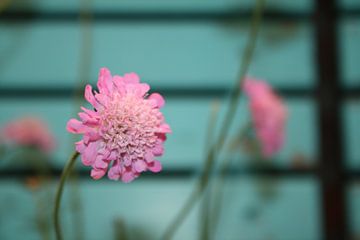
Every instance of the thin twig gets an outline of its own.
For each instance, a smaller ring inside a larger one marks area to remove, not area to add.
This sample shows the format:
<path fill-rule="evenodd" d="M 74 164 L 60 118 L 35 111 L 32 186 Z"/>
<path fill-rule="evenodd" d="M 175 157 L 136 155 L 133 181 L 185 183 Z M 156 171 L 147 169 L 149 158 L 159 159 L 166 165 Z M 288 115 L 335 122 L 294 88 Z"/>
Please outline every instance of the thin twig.
<path fill-rule="evenodd" d="M 257 0 L 252 19 L 250 32 L 246 47 L 243 55 L 240 70 L 239 78 L 231 92 L 229 107 L 222 125 L 219 138 L 212 146 L 207 154 L 205 168 L 198 183 L 179 213 L 166 229 L 164 234 L 161 239 L 167 240 L 171 240 L 176 231 L 190 211 L 198 198 L 203 192 L 208 182 L 211 170 L 213 169 L 214 161 L 217 156 L 223 147 L 236 112 L 241 92 L 242 86 L 252 59 L 253 53 L 256 45 L 256 41 L 262 18 L 262 14 L 265 3 L 265 0 Z"/>
<path fill-rule="evenodd" d="M 231 164 L 233 158 L 229 156 L 227 156 L 220 166 L 218 174 L 215 174 L 214 198 L 213 203 L 213 208 L 211 215 L 210 215 L 212 220 L 210 228 L 212 233 L 210 234 L 215 235 L 218 223 L 220 218 L 220 214 L 222 207 L 223 193 L 223 189 L 225 182 L 225 178 L 229 169 L 229 167 Z M 252 127 L 252 122 L 250 121 L 249 123 L 244 126 L 241 130 L 238 138 L 240 143 L 244 138 L 248 129 Z"/>
<path fill-rule="evenodd" d="M 55 199 L 54 212 L 53 216 L 55 231 L 57 240 L 61 240 L 63 239 L 61 230 L 60 221 L 59 210 L 60 212 L 61 199 L 65 183 L 65 181 L 71 172 L 73 168 L 76 161 L 75 161 L 79 155 L 79 153 L 78 152 L 74 152 L 72 156 L 69 159 L 62 173 L 59 184 L 57 190 Z"/>
<path fill-rule="evenodd" d="M 205 140 L 205 147 L 206 152 L 208 151 L 209 147 L 213 145 L 212 139 L 214 138 L 216 125 L 217 120 L 219 111 L 219 100 L 216 100 L 212 103 L 211 108 L 211 112 Z M 209 215 L 209 209 L 211 204 L 210 200 L 210 196 L 205 195 L 203 199 L 201 211 L 200 221 L 201 225 L 200 239 L 203 240 L 208 240 L 209 238 L 209 226 L 210 222 Z M 206 162 L 204 162 L 205 166 Z"/>
<path fill-rule="evenodd" d="M 128 240 L 128 236 L 127 234 L 125 222 L 120 218 L 116 218 L 114 221 L 114 224 L 113 224 L 115 232 L 115 240 Z"/>

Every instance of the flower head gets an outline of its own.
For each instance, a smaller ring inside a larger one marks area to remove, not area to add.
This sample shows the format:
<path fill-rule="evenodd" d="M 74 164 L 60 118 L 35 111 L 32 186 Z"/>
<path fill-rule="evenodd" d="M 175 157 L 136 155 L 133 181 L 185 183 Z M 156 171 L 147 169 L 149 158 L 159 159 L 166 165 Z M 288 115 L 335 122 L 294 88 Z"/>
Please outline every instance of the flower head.
<path fill-rule="evenodd" d="M 46 125 L 43 121 L 37 118 L 33 117 L 26 117 L 10 122 L 2 129 L 2 141 L 5 143 L 10 143 L 15 144 L 19 146 L 30 146 L 35 147 L 45 152 L 49 152 L 54 149 L 55 145 L 55 141 L 53 136 Z"/>
<path fill-rule="evenodd" d="M 144 83 L 140 83 L 138 75 L 131 73 L 120 76 L 116 75 L 112 76 L 110 72 L 107 68 L 101 68 L 97 85 L 99 92 L 93 92 L 91 86 L 87 85 L 85 89 L 85 99 L 95 108 L 92 110 L 82 107 L 83 112 L 78 113 L 81 121 L 74 119 L 68 120 L 67 129 L 70 133 L 83 134 L 82 140 L 76 143 L 76 149 L 81 155 L 82 161 L 84 165 L 92 167 L 91 176 L 95 179 L 99 179 L 107 173 L 109 178 L 115 180 L 121 180 L 128 183 L 145 171 L 159 172 L 162 167 L 160 162 L 154 158 L 162 155 L 164 151 L 163 144 L 166 139 L 166 134 L 171 132 L 169 125 L 165 123 L 163 115 L 160 111 L 165 102 L 160 94 L 154 93 L 148 96 L 149 86 Z"/>
<path fill-rule="evenodd" d="M 284 142 L 284 132 L 287 115 L 287 110 L 285 105 L 278 95 L 277 96 L 266 82 L 248 78 L 244 82 L 244 90 L 250 101 L 250 109 L 256 134 L 261 146 L 262 154 L 266 157 L 270 157 L 281 149 Z"/>

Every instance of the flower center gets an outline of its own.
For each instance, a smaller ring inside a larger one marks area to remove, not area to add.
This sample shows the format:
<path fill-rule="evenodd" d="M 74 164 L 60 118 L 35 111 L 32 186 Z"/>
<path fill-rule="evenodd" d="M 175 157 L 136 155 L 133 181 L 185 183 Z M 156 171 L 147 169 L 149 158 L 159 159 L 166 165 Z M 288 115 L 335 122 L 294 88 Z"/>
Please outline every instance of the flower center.
<path fill-rule="evenodd" d="M 123 153 L 138 158 L 142 158 L 148 150 L 154 148 L 157 138 L 155 133 L 160 123 L 160 111 L 151 107 L 147 100 L 130 95 L 123 97 L 115 96 L 112 101 L 110 101 L 101 113 L 101 120 L 102 122 L 100 132 L 109 150 L 117 150 L 120 154 Z"/>

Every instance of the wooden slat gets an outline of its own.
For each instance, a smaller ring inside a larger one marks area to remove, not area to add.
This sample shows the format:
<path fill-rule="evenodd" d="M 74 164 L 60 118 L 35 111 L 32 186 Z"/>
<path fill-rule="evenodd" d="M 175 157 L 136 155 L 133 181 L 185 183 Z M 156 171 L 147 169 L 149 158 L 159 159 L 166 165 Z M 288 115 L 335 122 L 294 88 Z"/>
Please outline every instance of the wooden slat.
<path fill-rule="evenodd" d="M 126 23 L 141 22 L 165 22 L 169 23 L 190 22 L 211 22 L 218 21 L 241 20 L 248 20 L 251 16 L 251 10 L 247 10 L 239 8 L 222 11 L 205 11 L 201 10 L 196 12 L 181 12 L 177 11 L 169 12 L 158 12 L 138 11 L 134 12 L 114 10 L 100 11 L 96 11 L 92 12 L 92 20 L 96 22 L 108 23 L 119 22 Z M 10 10 L 0 15 L 0 21 L 13 22 L 18 22 L 39 21 L 51 23 L 52 22 L 77 22 L 80 17 L 79 11 L 51 11 L 45 12 L 34 10 L 22 10 L 12 11 Z M 308 21 L 313 16 L 307 13 L 291 12 L 275 10 L 266 10 L 264 17 L 268 22 L 291 21 Z"/>
<path fill-rule="evenodd" d="M 321 182 L 322 223 L 324 234 L 322 238 L 328 240 L 349 239 L 348 233 L 346 201 L 345 194 L 346 187 L 345 186 L 344 157 L 343 152 L 341 106 L 341 94 L 339 90 L 341 84 L 339 76 L 337 29 L 337 22 L 338 16 L 336 10 L 336 0 L 316 0 L 316 19 L 315 23 L 316 27 L 315 41 L 317 46 L 316 57 L 318 67 L 319 115 L 318 113 L 319 131 L 319 154 L 320 160 L 319 162 Z"/>
<path fill-rule="evenodd" d="M 343 116 L 344 134 L 344 145 L 346 164 L 346 168 L 350 170 L 360 169 L 360 150 L 359 146 L 360 132 L 359 124 L 360 120 L 360 100 L 359 98 L 356 100 L 352 100 L 344 102 L 343 110 L 342 112 Z"/>
<path fill-rule="evenodd" d="M 297 178 L 277 181 L 273 183 L 274 198 L 268 199 L 261 198 L 258 182 L 253 178 L 232 178 L 224 188 L 225 198 L 221 222 L 215 239 L 236 239 L 240 235 L 247 239 L 264 239 L 270 235 L 279 240 L 304 240 L 318 240 L 321 234 L 319 230 L 318 200 L 316 193 L 318 189 L 316 181 L 311 178 Z M 127 184 L 106 180 L 96 181 L 89 179 L 80 180 L 81 207 L 83 211 L 85 239 L 112 239 L 114 230 L 112 222 L 115 217 L 121 217 L 130 228 L 134 234 L 145 230 L 147 240 L 158 239 L 168 221 L 172 219 L 191 190 L 194 183 L 193 179 L 181 180 L 174 179 L 166 181 L 144 178 L 140 178 L 131 184 Z M 25 188 L 22 181 L 1 181 L 0 186 L 1 217 L 8 216 L 2 223 L 0 227 L 3 231 L 1 232 L 4 239 L 36 239 L 35 227 L 26 227 L 30 222 L 34 222 L 34 201 L 38 195 Z M 185 239 L 196 239 L 199 228 L 197 221 L 198 217 L 198 209 L 196 208 L 185 223 L 180 229 L 174 240 Z M 71 186 L 69 182 L 66 186 L 63 204 L 63 225 L 67 240 L 72 238 L 73 222 L 70 211 Z M 53 190 L 56 186 L 52 181 L 50 186 Z M 294 209 L 294 202 L 298 204 Z"/>
<path fill-rule="evenodd" d="M 238 168 L 238 167 L 228 172 L 227 178 L 228 177 L 232 178 L 241 176 L 244 177 L 259 177 L 279 178 L 288 179 L 299 178 L 314 177 L 318 172 L 317 170 L 312 168 L 304 169 L 271 167 L 261 168 L 250 167 Z M 161 180 L 162 179 L 184 179 L 191 178 L 198 175 L 199 171 L 192 168 L 168 168 L 156 174 L 149 172 L 142 173 L 141 178 Z M 4 180 L 9 179 L 24 179 L 35 176 L 40 174 L 36 170 L 29 168 L 25 168 L 21 169 L 0 169 L 0 179 Z M 83 167 L 77 169 L 77 174 L 83 179 L 90 179 L 90 169 L 86 169 Z M 47 173 L 50 177 L 59 178 L 63 169 L 50 167 L 48 173 Z M 355 171 L 351 172 L 351 176 L 356 179 L 360 177 L 360 171 Z"/>
<path fill-rule="evenodd" d="M 360 8 L 360 2 L 357 0 L 338 0 L 338 7 L 344 9 L 350 10 L 353 9 L 351 10 L 358 8 Z"/>
<path fill-rule="evenodd" d="M 340 72 L 341 76 L 342 84 L 346 86 L 350 89 L 356 88 L 360 86 L 360 69 L 357 64 L 360 60 L 360 47 L 358 43 L 360 42 L 360 18 L 346 18 L 344 19 L 339 19 L 338 31 L 339 31 L 338 37 L 339 39 L 339 56 Z"/>
<path fill-rule="evenodd" d="M 236 8 L 245 9 L 251 9 L 254 5 L 254 1 L 250 0 L 243 0 L 239 1 L 235 0 L 220 0 L 222 1 L 214 0 L 201 1 L 183 0 L 174 0 L 170 1 L 164 0 L 153 0 L 150 2 L 146 0 L 121 0 L 123 1 L 109 0 L 105 1 L 101 0 L 92 0 L 91 3 L 92 9 L 97 10 L 122 10 L 128 12 L 140 11 L 149 12 L 157 12 L 161 11 L 163 12 L 186 11 L 190 12 L 197 11 L 217 11 L 219 12 L 229 10 Z M 13 0 L 12 7 L 14 9 L 36 9 L 44 12 L 57 10 L 64 11 L 70 11 L 79 10 L 81 7 L 81 0 L 62 0 L 64 1 L 50 0 L 45 1 L 39 0 Z M 304 12 L 311 11 L 313 5 L 311 0 L 294 1 L 292 0 L 277 0 L 267 2 L 268 8 L 292 11 L 299 11 Z"/>
<path fill-rule="evenodd" d="M 353 236 L 356 240 L 356 238 L 359 234 L 360 218 L 360 204 L 359 206 L 360 198 L 360 191 L 359 178 L 356 179 L 352 179 L 356 181 L 354 181 L 349 184 L 347 188 L 347 198 L 348 210 L 349 224 L 350 236 Z"/>
<path fill-rule="evenodd" d="M 162 23 L 154 24 L 150 23 L 144 24 L 94 24 L 93 29 L 93 50 L 94 54 L 90 82 L 95 83 L 100 67 L 107 66 L 113 73 L 120 74 L 133 71 L 137 72 L 143 80 L 149 83 L 156 88 L 227 88 L 231 87 L 236 78 L 241 54 L 246 39 L 247 25 L 228 23 L 194 23 L 170 24 Z M 17 88 L 70 87 L 76 86 L 80 44 L 80 28 L 78 24 L 48 24 L 44 23 L 20 24 L 0 24 L 0 67 L 0 88 L 5 87 Z M 312 47 L 312 27 L 308 24 L 290 24 L 266 24 L 266 31 L 262 32 L 256 54 L 249 74 L 260 78 L 264 78 L 276 87 L 313 87 L 314 74 L 313 63 L 311 56 Z"/>
<path fill-rule="evenodd" d="M 48 98 L 57 99 L 68 98 L 74 96 L 75 92 L 74 88 L 59 87 L 39 88 L 23 87 L 25 88 L 15 87 L 5 87 L 0 89 L 0 99 L 8 100 L 13 98 L 18 99 L 50 99 Z M 192 87 L 170 88 L 160 88 L 152 88 L 151 91 L 154 92 L 158 92 L 170 98 L 190 98 L 194 99 L 199 98 L 223 98 L 229 95 L 230 90 L 229 88 L 221 87 L 216 88 L 214 87 L 208 87 L 196 88 Z M 309 98 L 316 97 L 313 90 L 309 88 L 276 88 L 275 91 L 280 95 L 285 98 L 293 99 L 300 98 Z M 354 97 L 360 95 L 360 91 L 353 91 L 356 89 L 350 89 L 343 92 L 345 97 L 348 93 L 349 94 Z"/>

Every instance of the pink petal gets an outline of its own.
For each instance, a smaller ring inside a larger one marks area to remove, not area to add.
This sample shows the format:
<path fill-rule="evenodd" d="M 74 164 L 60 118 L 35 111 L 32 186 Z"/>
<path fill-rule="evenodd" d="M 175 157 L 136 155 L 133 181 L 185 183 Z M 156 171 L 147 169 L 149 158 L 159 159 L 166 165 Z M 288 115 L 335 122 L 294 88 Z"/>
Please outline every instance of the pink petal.
<path fill-rule="evenodd" d="M 76 119 L 70 119 L 67 124 L 66 129 L 71 133 L 77 133 L 77 134 L 81 133 L 85 133 L 89 128 L 87 126 L 83 125 L 83 123 Z"/>
<path fill-rule="evenodd" d="M 114 180 L 119 180 L 120 178 L 120 171 L 119 166 L 116 162 L 109 170 L 108 175 L 109 179 Z"/>
<path fill-rule="evenodd" d="M 127 73 L 129 74 L 125 74 L 123 80 L 124 78 L 124 82 L 126 83 L 130 83 L 135 84 L 140 82 L 140 80 L 139 76 L 135 73 Z"/>
<path fill-rule="evenodd" d="M 119 180 L 120 178 L 120 174 L 116 172 L 115 171 L 113 168 L 111 168 L 108 173 L 108 178 L 112 180 Z"/>
<path fill-rule="evenodd" d="M 97 118 L 97 119 L 99 118 L 99 114 L 96 112 L 92 110 L 90 110 L 84 107 L 81 107 L 82 110 L 91 117 L 93 118 Z"/>
<path fill-rule="evenodd" d="M 121 180 L 126 183 L 128 183 L 132 181 L 132 179 L 133 181 L 135 177 L 134 175 L 131 171 L 127 171 L 123 173 L 121 177 Z"/>
<path fill-rule="evenodd" d="M 91 85 L 86 85 L 85 90 L 85 98 L 94 108 L 98 109 L 100 106 L 100 105 L 95 98 L 93 92 L 92 93 L 92 89 Z"/>
<path fill-rule="evenodd" d="M 116 158 L 118 158 L 118 154 L 117 150 L 114 150 L 110 152 L 110 155 L 106 158 L 111 161 L 118 159 Z"/>
<path fill-rule="evenodd" d="M 102 169 L 107 169 L 108 165 L 108 163 L 104 161 L 102 156 L 100 155 L 98 155 L 95 161 L 95 168 Z"/>
<path fill-rule="evenodd" d="M 97 151 L 98 143 L 96 142 L 90 142 L 81 155 L 81 157 L 82 161 L 85 166 L 89 166 L 93 164 L 94 164 L 95 161 L 97 156 Z"/>
<path fill-rule="evenodd" d="M 170 127 L 169 125 L 164 123 L 165 124 L 160 125 L 158 132 L 165 133 L 170 133 L 172 132 Z"/>
<path fill-rule="evenodd" d="M 161 161 L 156 160 L 154 161 L 153 162 L 148 164 L 148 169 L 153 172 L 160 172 L 162 170 L 162 166 L 160 162 Z"/>
<path fill-rule="evenodd" d="M 157 133 L 155 134 L 161 142 L 165 142 L 167 138 L 165 133 Z"/>
<path fill-rule="evenodd" d="M 164 150 L 163 146 L 162 144 L 158 144 L 152 149 L 152 153 L 156 156 L 161 156 L 163 154 Z"/>
<path fill-rule="evenodd" d="M 79 141 L 75 143 L 75 148 L 77 152 L 82 153 L 85 151 L 86 147 L 86 146 L 83 141 L 83 140 Z"/>
<path fill-rule="evenodd" d="M 113 89 L 112 78 L 110 71 L 106 68 L 101 68 L 99 74 L 98 80 L 98 84 L 97 85 L 100 92 L 101 93 L 108 95 L 112 92 Z"/>
<path fill-rule="evenodd" d="M 150 88 L 148 84 L 128 84 L 125 86 L 127 94 L 133 94 L 139 97 L 143 97 L 147 92 Z"/>
<path fill-rule="evenodd" d="M 150 163 L 150 162 L 154 161 L 154 156 L 152 152 L 150 151 L 146 152 L 146 153 L 144 157 L 146 162 Z"/>
<path fill-rule="evenodd" d="M 106 170 L 104 169 L 95 169 L 95 168 L 91 170 L 91 177 L 96 180 L 97 180 L 101 178 L 106 174 Z"/>
<path fill-rule="evenodd" d="M 87 132 L 84 133 L 83 138 L 84 143 L 87 144 L 91 141 L 96 141 L 100 139 L 101 139 L 101 137 L 98 132 L 95 129 L 89 128 L 88 127 Z"/>
<path fill-rule="evenodd" d="M 132 159 L 126 155 L 123 160 L 124 161 L 124 165 L 126 166 L 130 166 L 132 163 Z"/>
<path fill-rule="evenodd" d="M 99 150 L 98 152 L 102 155 L 104 159 L 107 159 L 109 156 L 111 152 L 107 147 L 104 147 L 100 149 Z"/>
<path fill-rule="evenodd" d="M 148 99 L 155 100 L 157 104 L 157 108 L 158 107 L 160 108 L 164 106 L 165 102 L 164 98 L 158 93 L 152 93 L 149 97 Z"/>
<path fill-rule="evenodd" d="M 85 124 L 93 125 L 97 125 L 98 123 L 98 119 L 93 117 L 88 114 L 84 112 L 79 112 L 78 114 L 80 118 L 83 122 Z"/>
<path fill-rule="evenodd" d="M 124 82 L 124 78 L 120 76 L 116 75 L 113 78 L 113 82 L 118 91 L 119 95 L 122 96 L 126 95 L 126 88 L 125 90 L 126 83 Z"/>
<path fill-rule="evenodd" d="M 134 167 L 137 173 L 138 171 L 139 173 L 145 171 L 147 166 L 143 160 L 137 160 L 134 165 Z"/>
<path fill-rule="evenodd" d="M 147 84 L 144 83 L 136 85 L 138 86 L 137 91 L 138 96 L 142 97 L 150 90 L 150 86 Z"/>
<path fill-rule="evenodd" d="M 95 94 L 95 97 L 96 99 L 101 105 L 106 106 L 110 99 L 110 97 L 109 96 L 102 93 L 97 93 L 99 94 Z"/>

